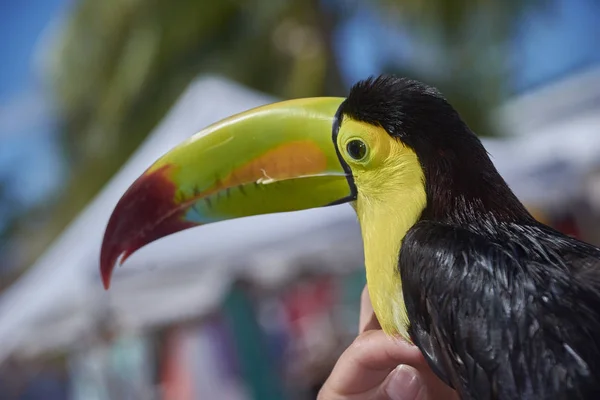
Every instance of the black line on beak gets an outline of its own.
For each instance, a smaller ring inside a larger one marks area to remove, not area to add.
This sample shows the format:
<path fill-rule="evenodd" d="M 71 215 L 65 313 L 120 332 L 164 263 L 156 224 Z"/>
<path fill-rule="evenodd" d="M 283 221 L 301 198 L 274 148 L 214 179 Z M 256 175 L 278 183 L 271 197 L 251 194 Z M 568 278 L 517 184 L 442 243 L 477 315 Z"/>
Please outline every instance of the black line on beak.
<path fill-rule="evenodd" d="M 343 117 L 343 109 L 346 103 L 345 99 L 341 104 L 336 112 L 332 126 L 332 138 L 336 153 L 341 164 L 346 174 L 346 178 L 348 182 L 350 188 L 351 194 L 346 197 L 333 202 L 328 205 L 336 205 L 346 203 L 351 201 L 355 201 L 357 197 L 357 190 L 351 169 L 345 161 L 342 156 L 339 150 L 337 143 L 337 137 L 342 123 Z"/>

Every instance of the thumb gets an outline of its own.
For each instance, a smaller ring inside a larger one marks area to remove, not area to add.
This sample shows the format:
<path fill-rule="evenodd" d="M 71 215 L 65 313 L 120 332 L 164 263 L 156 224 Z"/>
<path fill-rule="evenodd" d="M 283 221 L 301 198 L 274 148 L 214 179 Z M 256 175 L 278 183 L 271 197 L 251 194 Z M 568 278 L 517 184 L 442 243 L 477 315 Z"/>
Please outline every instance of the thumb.
<path fill-rule="evenodd" d="M 388 376 L 380 388 L 384 393 L 383 398 L 393 400 L 428 400 L 429 398 L 426 392 L 426 387 L 418 371 L 413 367 L 406 365 L 398 365 Z"/>

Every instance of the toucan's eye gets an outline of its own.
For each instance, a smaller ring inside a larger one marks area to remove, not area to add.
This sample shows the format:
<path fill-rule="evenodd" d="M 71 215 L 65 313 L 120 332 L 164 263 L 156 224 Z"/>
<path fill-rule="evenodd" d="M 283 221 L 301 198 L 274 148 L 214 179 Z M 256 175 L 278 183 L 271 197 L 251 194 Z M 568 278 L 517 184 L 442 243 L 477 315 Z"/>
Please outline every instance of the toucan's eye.
<path fill-rule="evenodd" d="M 367 152 L 367 148 L 364 142 L 360 140 L 355 139 L 348 142 L 346 146 L 347 153 L 355 160 L 360 161 L 366 156 Z"/>

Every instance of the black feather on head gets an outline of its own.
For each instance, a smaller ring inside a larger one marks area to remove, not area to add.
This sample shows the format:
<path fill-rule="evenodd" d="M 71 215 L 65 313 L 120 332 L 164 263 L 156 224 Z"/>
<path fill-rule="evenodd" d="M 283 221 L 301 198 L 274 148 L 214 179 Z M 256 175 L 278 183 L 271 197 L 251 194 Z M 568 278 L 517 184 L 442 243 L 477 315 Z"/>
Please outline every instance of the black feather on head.
<path fill-rule="evenodd" d="M 415 80 L 387 75 L 383 75 L 376 78 L 370 78 L 359 82 L 353 86 L 338 113 L 359 121 L 381 126 L 393 137 L 398 139 L 415 151 L 425 172 L 428 205 L 421 218 L 456 222 L 481 218 L 482 214 L 490 215 L 498 220 L 527 221 L 533 219 L 496 170 L 479 138 L 473 133 L 457 112 L 437 89 Z"/>

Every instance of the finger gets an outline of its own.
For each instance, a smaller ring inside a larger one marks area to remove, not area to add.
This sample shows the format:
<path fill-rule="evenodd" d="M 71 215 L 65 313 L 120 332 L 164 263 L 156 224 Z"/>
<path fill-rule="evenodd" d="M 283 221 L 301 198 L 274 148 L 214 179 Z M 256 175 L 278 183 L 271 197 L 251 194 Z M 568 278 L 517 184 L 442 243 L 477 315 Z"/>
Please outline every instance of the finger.
<path fill-rule="evenodd" d="M 371 317 L 360 333 L 361 333 L 372 330 L 380 330 L 382 329 L 380 324 L 375 314 L 373 313 Z"/>
<path fill-rule="evenodd" d="M 439 379 L 427 365 L 422 365 L 416 368 L 408 365 L 400 365 L 390 373 L 375 395 L 374 399 L 391 400 L 436 400 L 440 399 L 449 400 L 459 400 L 458 394 Z"/>
<path fill-rule="evenodd" d="M 359 333 L 364 332 L 367 325 L 371 320 L 374 314 L 374 312 L 370 298 L 367 285 L 366 284 L 361 294 L 360 314 L 359 321 Z"/>
<path fill-rule="evenodd" d="M 388 376 L 385 381 L 380 387 L 375 395 L 375 399 L 390 400 L 426 400 L 430 399 L 425 386 L 418 370 L 413 367 L 403 364 L 395 368 Z M 440 397 L 435 399 L 447 399 L 444 397 Z"/>
<path fill-rule="evenodd" d="M 361 297 L 361 303 L 359 323 L 359 334 L 364 332 L 368 330 L 382 329 L 377 318 L 374 313 L 367 286 L 365 286 L 362 292 Z"/>
<path fill-rule="evenodd" d="M 377 387 L 385 380 L 389 373 L 400 364 L 419 364 L 422 357 L 418 349 L 404 341 L 386 336 L 381 330 L 373 330 L 361 334 L 340 357 L 325 385 L 324 390 L 341 395 L 351 395 L 365 392 Z"/>

